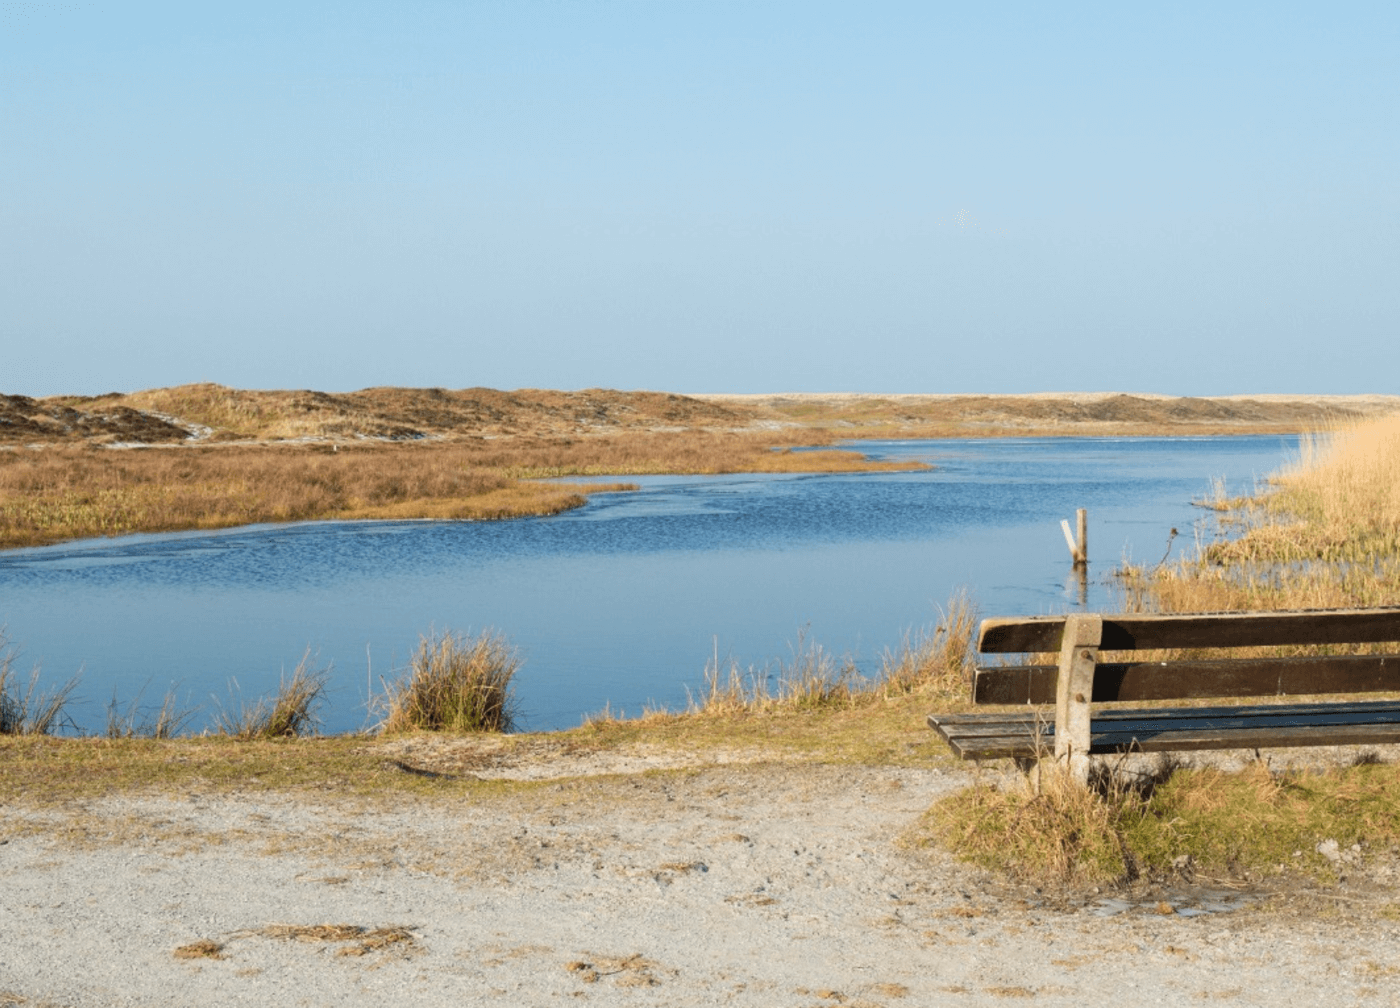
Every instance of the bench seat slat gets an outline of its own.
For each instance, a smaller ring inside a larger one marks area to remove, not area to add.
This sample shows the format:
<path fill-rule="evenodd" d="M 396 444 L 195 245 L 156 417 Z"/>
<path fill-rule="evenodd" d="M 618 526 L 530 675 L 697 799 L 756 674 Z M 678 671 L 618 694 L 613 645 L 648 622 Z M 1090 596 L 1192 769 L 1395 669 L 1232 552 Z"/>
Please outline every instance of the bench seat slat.
<path fill-rule="evenodd" d="M 1102 650 L 1128 650 L 1292 645 L 1299 644 L 1357 644 L 1400 641 L 1400 607 L 1368 609 L 1307 610 L 1275 612 L 1160 614 L 1120 614 L 1103 617 Z M 1058 652 L 1065 620 L 1063 616 L 992 618 L 983 622 L 978 647 L 982 653 Z"/>
<path fill-rule="evenodd" d="M 1093 713 L 1094 723 L 1168 717 L 1197 717 L 1207 712 L 1229 717 L 1272 716 L 1289 714 L 1302 715 L 1342 710 L 1364 712 L 1400 711 L 1400 699 L 1355 702 L 1329 701 L 1294 704 L 1269 704 L 1201 707 L 1138 708 L 1132 707 L 1099 709 Z M 1026 706 L 1010 712 L 941 714 L 930 714 L 928 720 L 959 724 L 994 723 L 1031 723 L 1038 717 L 1053 724 L 1053 710 Z"/>
<path fill-rule="evenodd" d="M 1237 708 L 1206 708 L 1142 711 L 1114 711 L 1115 717 L 1094 717 L 1091 728 L 1091 752 L 1098 754 L 1132 750 L 1145 752 L 1206 749 L 1282 747 L 1309 745 L 1372 744 L 1400 742 L 1400 703 L 1383 702 L 1374 704 L 1322 704 Z M 1054 726 L 1026 715 L 1010 717 L 979 715 L 930 715 L 928 722 L 962 758 L 991 758 L 999 756 L 1038 756 L 1053 748 Z"/>
<path fill-rule="evenodd" d="M 1092 702 L 1343 693 L 1400 692 L 1400 655 L 1348 655 L 1252 659 L 1190 660 L 1167 662 L 1103 662 L 1096 667 Z M 1058 668 L 1052 665 L 982 666 L 975 671 L 973 698 L 979 704 L 1055 703 Z"/>

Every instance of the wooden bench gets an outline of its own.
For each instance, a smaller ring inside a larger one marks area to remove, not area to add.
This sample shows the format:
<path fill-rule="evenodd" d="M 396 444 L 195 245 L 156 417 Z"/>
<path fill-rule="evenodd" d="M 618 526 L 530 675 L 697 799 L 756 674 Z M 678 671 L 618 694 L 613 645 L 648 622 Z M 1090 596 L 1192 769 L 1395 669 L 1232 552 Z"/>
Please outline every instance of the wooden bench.
<path fill-rule="evenodd" d="M 1344 654 L 1263 658 L 1195 657 L 1203 649 L 1324 645 L 1360 645 L 1400 641 L 1400 608 L 1266 612 L 1097 615 L 986 619 L 981 625 L 977 650 L 984 654 L 1059 652 L 1057 665 L 989 665 L 976 668 L 972 691 L 975 704 L 1027 705 L 1013 714 L 930 714 L 928 723 L 964 759 L 1012 757 L 1026 766 L 1051 756 L 1080 781 L 1087 779 L 1091 754 L 1400 742 L 1400 700 L 1191 707 L 1109 708 L 1093 712 L 1092 704 L 1114 701 L 1158 702 L 1184 699 L 1400 692 L 1400 654 Z M 1172 661 L 1099 661 L 1099 652 L 1130 652 L 1161 649 L 1186 650 L 1192 656 Z M 1055 704 L 1052 717 L 1033 706 Z"/>

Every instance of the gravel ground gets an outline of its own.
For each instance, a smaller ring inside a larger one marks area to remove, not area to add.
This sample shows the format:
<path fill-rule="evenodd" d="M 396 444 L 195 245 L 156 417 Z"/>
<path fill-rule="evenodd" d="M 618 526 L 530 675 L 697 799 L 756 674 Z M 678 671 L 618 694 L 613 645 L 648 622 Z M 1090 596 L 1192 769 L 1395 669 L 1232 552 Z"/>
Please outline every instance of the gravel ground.
<path fill-rule="evenodd" d="M 813 1006 L 978 1005 L 1031 1000 L 1050 1005 L 1093 1002 L 1375 1005 L 1400 1003 L 1400 923 L 1376 911 L 1376 898 L 1393 899 L 1385 867 L 1331 891 L 1272 898 L 1230 889 L 1068 896 L 1015 890 L 938 854 L 898 843 L 933 801 L 970 781 L 964 769 L 878 769 L 743 762 L 656 771 L 642 755 L 624 764 L 511 766 L 501 776 L 571 775 L 489 800 L 348 800 L 322 804 L 266 793 L 111 798 L 60 809 L 5 808 L 8 840 L 0 844 L 0 1006 L 508 1004 Z"/>

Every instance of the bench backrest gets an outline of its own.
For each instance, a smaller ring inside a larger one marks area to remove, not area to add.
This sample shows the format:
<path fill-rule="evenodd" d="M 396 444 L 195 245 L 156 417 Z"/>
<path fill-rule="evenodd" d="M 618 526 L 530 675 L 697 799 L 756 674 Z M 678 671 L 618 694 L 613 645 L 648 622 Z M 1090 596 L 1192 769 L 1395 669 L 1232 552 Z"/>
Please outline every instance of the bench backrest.
<path fill-rule="evenodd" d="M 1400 641 L 1400 607 L 1276 612 L 1081 615 L 986 619 L 980 627 L 978 650 L 984 654 L 1061 652 L 1067 623 L 1073 620 L 1076 646 L 1091 648 L 1092 695 L 1089 702 L 1400 691 L 1400 655 L 1348 655 L 1275 658 L 1195 658 L 1170 661 L 1097 662 L 1097 651 L 1134 651 L 1164 649 L 1202 649 L 1304 645 L 1357 645 Z M 1060 665 L 986 666 L 975 671 L 973 701 L 984 704 L 1056 703 Z"/>

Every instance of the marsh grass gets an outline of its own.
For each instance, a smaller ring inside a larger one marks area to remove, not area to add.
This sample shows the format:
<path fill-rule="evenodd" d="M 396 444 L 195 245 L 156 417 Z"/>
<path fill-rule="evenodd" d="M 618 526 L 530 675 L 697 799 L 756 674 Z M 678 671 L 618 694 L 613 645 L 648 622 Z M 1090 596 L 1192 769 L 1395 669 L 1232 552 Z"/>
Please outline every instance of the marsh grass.
<path fill-rule="evenodd" d="M 184 707 L 179 702 L 174 688 L 168 691 L 158 708 L 141 707 L 144 688 L 132 699 L 124 703 L 120 702 L 115 692 L 108 705 L 105 732 L 106 738 L 142 738 L 169 739 L 181 734 L 199 711 L 199 707 Z"/>
<path fill-rule="evenodd" d="M 406 675 L 388 688 L 383 731 L 390 733 L 409 731 L 511 732 L 515 715 L 511 682 L 520 665 L 518 654 L 501 635 L 486 630 L 474 638 L 451 633 L 424 635 L 412 659 Z"/>
<path fill-rule="evenodd" d="M 1317 849 L 1329 839 L 1345 850 L 1386 850 L 1400 838 L 1400 767 L 1373 761 L 1324 770 L 1273 770 L 1259 760 L 1234 773 L 1211 768 L 1186 768 L 1165 759 L 1147 771 L 1129 772 L 1121 765 L 1100 766 L 1087 789 L 1052 772 L 1044 775 L 1038 791 L 1023 779 L 999 787 L 981 782 L 934 805 L 914 834 L 916 843 L 940 843 L 965 860 L 1025 881 L 1078 886 L 1169 876 L 1183 863 L 1208 876 L 1253 879 L 1283 875 L 1321 880 L 1336 879 L 1336 866 Z"/>
<path fill-rule="evenodd" d="M 20 654 L 0 630 L 0 735 L 47 735 L 59 728 L 72 725 L 64 710 L 80 682 L 76 676 L 47 691 L 40 688 L 40 669 L 36 665 L 31 671 L 26 682 L 14 668 Z"/>
<path fill-rule="evenodd" d="M 289 677 L 284 676 L 275 695 L 247 702 L 238 695 L 235 682 L 232 708 L 220 708 L 214 718 L 216 731 L 240 741 L 294 737 L 313 733 L 319 722 L 317 713 L 324 700 L 332 669 L 330 665 L 319 667 L 313 666 L 309 649 Z"/>
<path fill-rule="evenodd" d="M 553 514 L 583 505 L 590 493 L 635 489 L 635 483 L 561 484 L 544 478 L 658 473 L 817 472 L 923 468 L 923 463 L 878 462 L 852 451 L 772 451 L 781 433 L 639 432 L 582 438 L 517 438 L 506 441 L 472 439 L 434 443 L 193 445 L 127 451 L 78 446 L 0 451 L 0 548 L 37 545 L 78 538 L 184 529 L 211 529 L 254 523 L 333 519 L 494 519 Z"/>
<path fill-rule="evenodd" d="M 879 684 L 887 692 L 907 693 L 918 692 L 946 700 L 963 699 L 968 695 L 975 656 L 974 651 L 980 614 L 966 589 L 958 589 L 941 610 L 941 620 L 932 631 L 925 629 L 906 632 L 900 648 L 884 653 Z"/>
<path fill-rule="evenodd" d="M 853 656 L 835 656 L 801 630 L 786 662 L 743 668 L 735 660 L 722 661 L 717 651 L 705 666 L 703 692 L 689 695 L 686 713 L 692 715 L 723 716 L 786 709 L 820 708 L 835 705 L 851 706 L 908 694 L 943 705 L 965 703 L 975 656 L 973 652 L 979 613 L 965 588 L 957 590 L 941 610 L 942 620 L 934 627 L 905 631 L 899 648 L 885 650 L 879 671 L 871 677 L 862 674 Z"/>
<path fill-rule="evenodd" d="M 1195 553 L 1172 565 L 1123 568 L 1121 582 L 1127 607 L 1147 611 L 1204 611 L 1391 606 L 1400 601 L 1400 415 L 1338 427 L 1304 438 L 1298 459 L 1272 478 L 1269 491 L 1249 498 L 1231 498 L 1219 491 L 1213 499 L 1222 521 L 1212 530 L 1207 530 Z"/>

